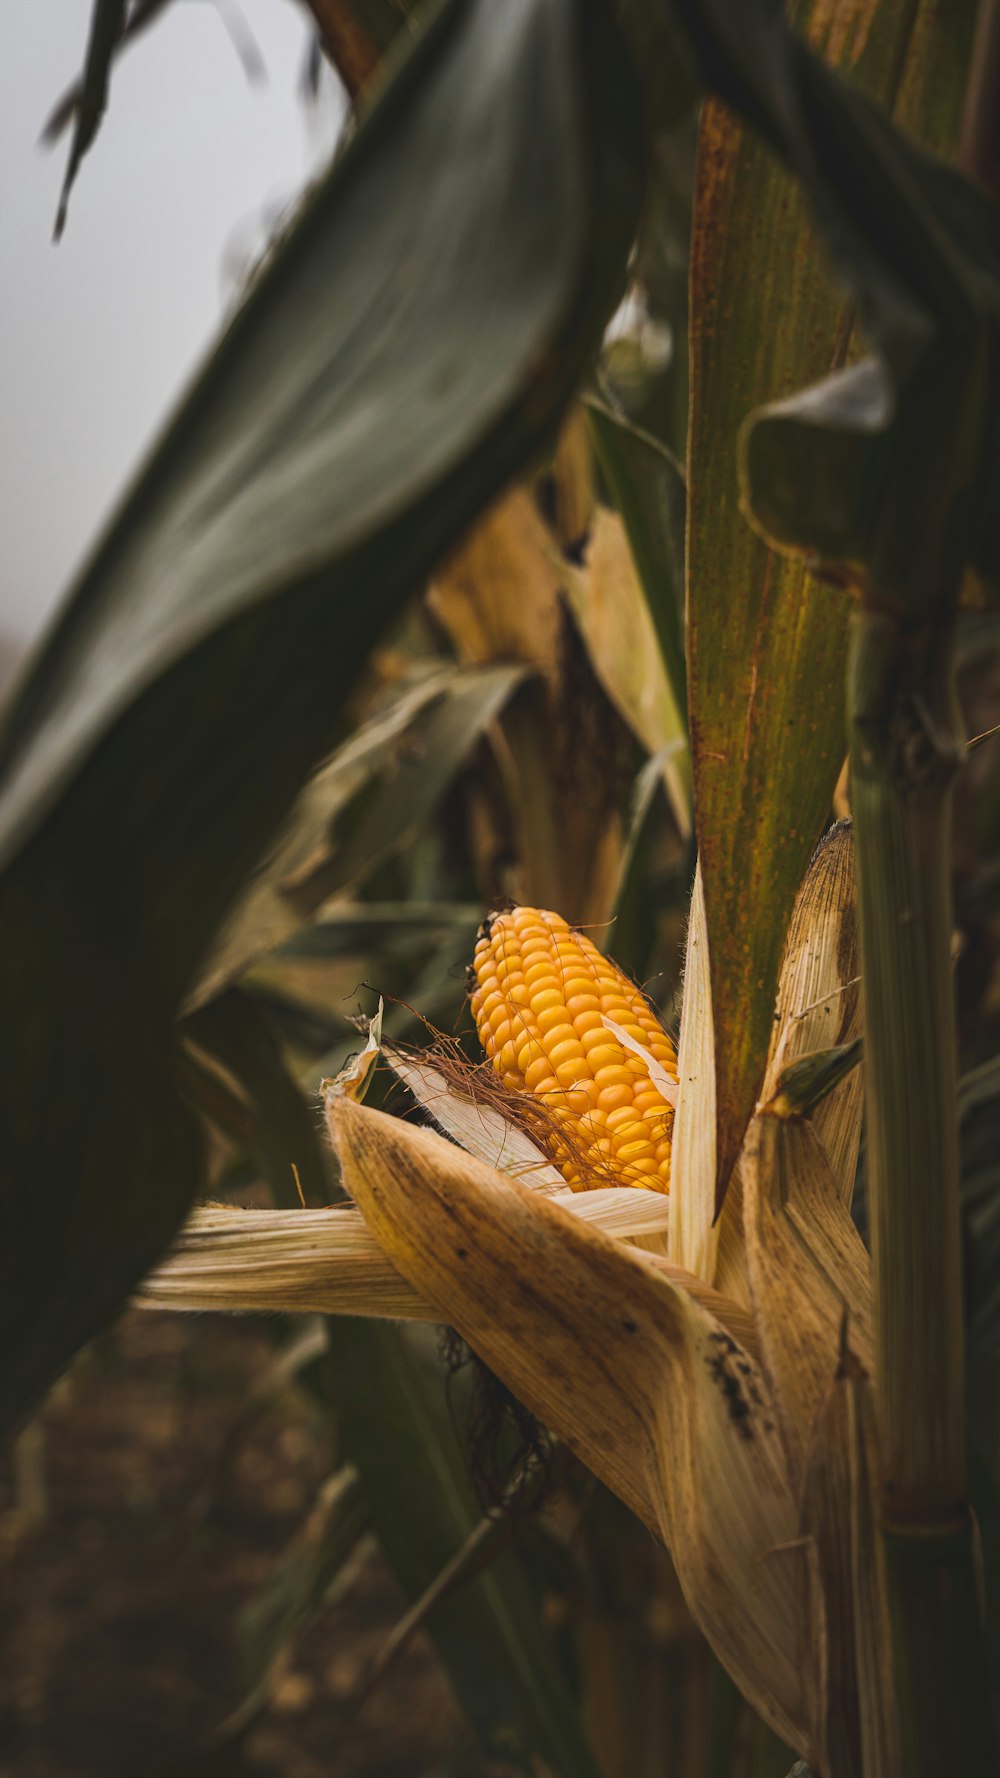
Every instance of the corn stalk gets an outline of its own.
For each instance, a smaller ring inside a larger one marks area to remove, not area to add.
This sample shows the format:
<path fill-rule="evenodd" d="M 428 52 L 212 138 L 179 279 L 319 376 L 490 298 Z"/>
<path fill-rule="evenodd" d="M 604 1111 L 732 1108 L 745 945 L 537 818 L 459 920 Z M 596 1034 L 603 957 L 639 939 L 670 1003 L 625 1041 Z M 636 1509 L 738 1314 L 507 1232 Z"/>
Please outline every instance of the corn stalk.
<path fill-rule="evenodd" d="M 854 619 L 849 684 L 852 776 L 863 966 L 868 1173 L 875 1273 L 877 1365 L 884 1464 L 884 1508 L 904 1769 L 918 1778 L 953 1770 L 989 1770 L 992 1728 L 973 1564 L 972 1530 L 965 1500 L 964 1330 L 959 1217 L 955 1042 L 951 954 L 950 827 L 952 788 L 961 748 L 949 614 L 913 629 L 894 616 L 863 605 Z"/>
<path fill-rule="evenodd" d="M 888 609 L 869 593 L 854 615 L 848 678 L 848 713 L 863 963 L 868 1171 L 876 1302 L 876 1334 L 884 1480 L 884 1521 L 904 1770 L 922 1778 L 950 1769 L 991 1770 L 996 1750 L 977 1583 L 974 1531 L 966 1498 L 965 1359 L 951 894 L 952 791 L 965 746 L 955 684 L 954 636 L 961 568 L 949 564 L 942 503 L 938 532 L 925 559 L 943 564 L 942 585 L 916 586 L 910 610 Z M 974 65 L 964 139 L 979 141 L 983 133 L 976 116 L 989 85 L 979 58 Z M 975 368 L 969 367 L 970 400 L 956 402 L 956 419 L 975 429 Z"/>

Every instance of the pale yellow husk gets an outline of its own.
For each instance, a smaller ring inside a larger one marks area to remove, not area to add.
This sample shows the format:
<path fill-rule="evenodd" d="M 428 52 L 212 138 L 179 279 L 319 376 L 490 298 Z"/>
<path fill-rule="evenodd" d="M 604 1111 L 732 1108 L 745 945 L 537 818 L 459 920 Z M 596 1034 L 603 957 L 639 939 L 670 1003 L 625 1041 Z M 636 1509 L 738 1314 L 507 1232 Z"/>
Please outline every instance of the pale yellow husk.
<path fill-rule="evenodd" d="M 759 1102 L 766 1105 L 775 1093 L 779 1075 L 801 1056 L 848 1044 L 861 1035 L 860 959 L 855 912 L 855 880 L 852 833 L 849 823 L 841 822 L 827 834 L 816 851 L 794 909 L 786 942 L 776 1006 L 774 1031 Z M 853 1190 L 860 1132 L 863 1073 L 859 1066 L 824 1099 L 811 1118 L 813 1128 L 825 1148 L 840 1195 L 849 1206 Z"/>
<path fill-rule="evenodd" d="M 357 1209 L 241 1210 L 225 1206 L 200 1206 L 191 1214 L 167 1259 L 143 1280 L 135 1299 L 138 1306 L 191 1311 L 322 1313 L 440 1322 L 441 1307 L 415 1289 L 399 1272 Z M 578 1195 L 564 1189 L 553 1197 L 580 1221 L 593 1223 L 617 1241 L 651 1237 L 666 1229 L 668 1212 L 663 1199 L 636 1188 L 605 1189 Z"/>
<path fill-rule="evenodd" d="M 668 1543 L 691 1606 L 720 1657 L 781 1733 L 801 1746 L 807 1738 L 806 1692 L 800 1654 L 806 1639 L 802 1577 L 796 1556 L 797 1514 L 768 1385 L 744 1337 L 751 1333 L 745 1311 L 670 1264 L 617 1243 L 573 1217 L 567 1207 L 504 1178 L 433 1134 L 336 1098 L 327 1108 L 346 1181 L 381 1247 L 527 1405 Z"/>

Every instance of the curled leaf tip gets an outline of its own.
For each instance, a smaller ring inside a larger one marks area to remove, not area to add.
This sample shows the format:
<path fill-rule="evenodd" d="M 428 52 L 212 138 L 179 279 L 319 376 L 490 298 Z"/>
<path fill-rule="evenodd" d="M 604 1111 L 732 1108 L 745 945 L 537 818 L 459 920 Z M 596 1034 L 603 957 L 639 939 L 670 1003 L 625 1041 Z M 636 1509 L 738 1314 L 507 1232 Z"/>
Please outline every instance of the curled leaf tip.
<path fill-rule="evenodd" d="M 320 1084 L 320 1092 L 326 1105 L 331 1099 L 342 1098 L 362 1100 L 367 1093 L 381 1049 L 381 1034 L 384 1002 L 380 996 L 376 1013 L 367 1023 L 367 1038 L 364 1048 L 350 1059 L 343 1069 L 334 1077 L 325 1077 Z"/>
<path fill-rule="evenodd" d="M 808 1118 L 827 1096 L 860 1062 L 863 1040 L 859 1037 L 848 1043 L 802 1055 L 780 1073 L 773 1094 L 757 1106 L 758 1115 L 775 1117 L 784 1120 Z"/>

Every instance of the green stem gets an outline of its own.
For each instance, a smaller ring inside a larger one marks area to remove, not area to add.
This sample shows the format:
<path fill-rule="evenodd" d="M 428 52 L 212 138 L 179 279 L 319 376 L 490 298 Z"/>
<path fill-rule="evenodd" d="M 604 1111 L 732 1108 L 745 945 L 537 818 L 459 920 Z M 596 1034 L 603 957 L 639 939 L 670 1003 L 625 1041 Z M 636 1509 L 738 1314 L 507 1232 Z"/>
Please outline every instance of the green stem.
<path fill-rule="evenodd" d="M 920 624 L 864 607 L 854 618 L 848 697 L 864 992 L 867 1162 L 875 1283 L 879 1405 L 884 1467 L 884 1506 L 903 1764 L 907 1778 L 937 1778 L 945 1771 L 993 1771 L 993 1725 L 975 1586 L 971 1529 L 965 1498 L 964 1327 L 961 1261 L 955 1041 L 951 955 L 950 831 L 952 786 L 963 749 L 955 694 L 951 626 L 937 615 Z"/>

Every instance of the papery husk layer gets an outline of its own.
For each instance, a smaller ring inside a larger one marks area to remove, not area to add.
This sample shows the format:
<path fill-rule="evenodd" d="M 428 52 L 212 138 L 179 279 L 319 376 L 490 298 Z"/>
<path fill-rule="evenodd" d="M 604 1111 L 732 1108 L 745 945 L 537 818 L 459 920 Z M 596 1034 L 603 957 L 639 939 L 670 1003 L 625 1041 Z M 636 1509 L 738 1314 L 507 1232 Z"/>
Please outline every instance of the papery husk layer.
<path fill-rule="evenodd" d="M 879 1515 L 880 1473 L 873 1390 L 868 1373 L 845 1341 L 845 1348 L 833 1383 L 815 1425 L 802 1494 L 802 1529 L 815 1551 L 811 1615 L 823 1628 L 816 1697 L 813 1709 L 820 1770 L 834 1778 L 899 1778 L 898 1750 L 884 1543 Z"/>
<path fill-rule="evenodd" d="M 671 1206 L 670 1251 L 674 1260 L 711 1285 L 715 1280 L 719 1236 L 715 1213 L 716 1165 L 716 1120 L 715 1045 L 711 994 L 709 948 L 700 864 L 695 873 L 688 927 L 684 975 L 684 1000 L 678 1057 L 678 1090 L 671 1154 Z"/>
<path fill-rule="evenodd" d="M 438 1322 L 442 1317 L 435 1304 L 408 1283 L 372 1235 L 357 1209 L 241 1210 L 228 1206 L 200 1206 L 191 1213 L 167 1259 L 141 1282 L 135 1301 L 140 1307 L 193 1311 L 323 1313 Z M 608 1188 L 578 1195 L 565 1189 L 555 1197 L 578 1220 L 594 1223 L 616 1240 L 653 1240 L 667 1227 L 667 1207 L 662 1198 L 637 1188 Z"/>
<path fill-rule="evenodd" d="M 765 1106 L 776 1094 L 780 1075 L 802 1056 L 850 1044 L 861 1035 L 860 956 L 857 929 L 853 831 L 849 821 L 838 822 L 818 845 L 795 901 L 780 973 L 773 1032 L 760 1101 Z M 852 1200 L 860 1135 L 864 1074 L 859 1066 L 831 1091 L 810 1116 L 813 1130 L 826 1150 L 839 1193 L 848 1206 Z"/>
<path fill-rule="evenodd" d="M 355 1104 L 331 1099 L 327 1113 L 347 1184 L 377 1241 L 414 1288 L 427 1297 L 523 1402 L 668 1543 L 693 1614 L 728 1670 L 776 1731 L 799 1748 L 810 1744 L 805 1554 L 798 1536 L 798 1514 L 769 1386 L 753 1352 L 753 1328 L 744 1309 L 674 1265 L 613 1242 L 551 1200 L 504 1178 L 436 1136 Z"/>

